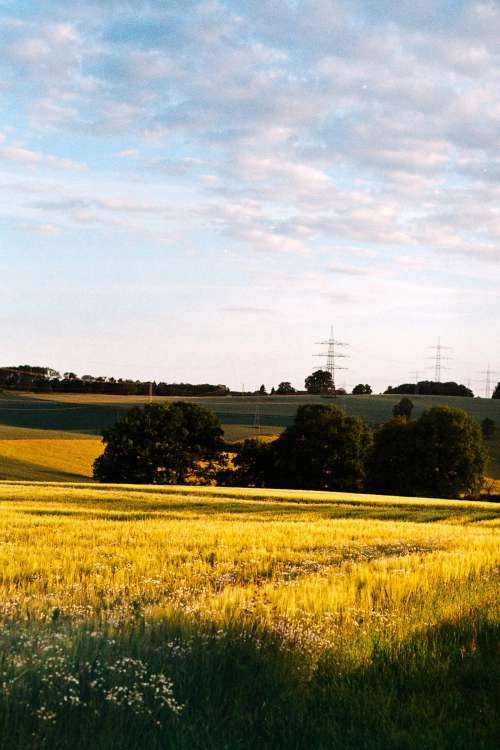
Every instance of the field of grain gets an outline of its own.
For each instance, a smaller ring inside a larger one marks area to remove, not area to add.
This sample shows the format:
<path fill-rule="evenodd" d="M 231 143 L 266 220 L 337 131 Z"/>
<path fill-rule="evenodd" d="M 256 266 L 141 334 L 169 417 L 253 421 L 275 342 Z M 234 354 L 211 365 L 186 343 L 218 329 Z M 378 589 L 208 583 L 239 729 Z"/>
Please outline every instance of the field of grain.
<path fill-rule="evenodd" d="M 92 466 L 95 459 L 103 450 L 102 441 L 96 436 L 67 432 L 0 426 L 0 479 L 39 481 L 85 481 L 92 477 Z"/>
<path fill-rule="evenodd" d="M 0 735 L 7 748 L 150 749 L 316 748 L 397 750 L 492 750 L 498 746 L 499 623 L 498 591 L 500 504 L 409 499 L 329 493 L 205 488 L 16 483 L 0 482 Z"/>

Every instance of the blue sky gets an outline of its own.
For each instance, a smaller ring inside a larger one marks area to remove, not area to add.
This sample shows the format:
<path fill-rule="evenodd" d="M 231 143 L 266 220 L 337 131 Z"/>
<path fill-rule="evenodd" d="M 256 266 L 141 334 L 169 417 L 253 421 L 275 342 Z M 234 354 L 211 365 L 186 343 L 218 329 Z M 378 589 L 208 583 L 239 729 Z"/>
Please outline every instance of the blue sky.
<path fill-rule="evenodd" d="M 453 349 L 444 377 L 468 381 L 481 393 L 481 370 L 500 365 L 497 325 L 500 221 L 500 7 L 497 3 L 456 1 L 315 0 L 120 2 L 114 0 L 27 2 L 0 0 L 0 268 L 3 282 L 1 363 L 41 363 L 78 372 L 172 381 L 219 382 L 250 388 L 291 380 L 298 387 L 317 364 L 314 342 L 324 338 L 333 324 L 337 338 L 350 343 L 348 368 L 338 379 L 349 384 L 368 381 L 378 388 L 412 379 L 411 371 L 432 378 L 429 347 L 440 338 Z"/>

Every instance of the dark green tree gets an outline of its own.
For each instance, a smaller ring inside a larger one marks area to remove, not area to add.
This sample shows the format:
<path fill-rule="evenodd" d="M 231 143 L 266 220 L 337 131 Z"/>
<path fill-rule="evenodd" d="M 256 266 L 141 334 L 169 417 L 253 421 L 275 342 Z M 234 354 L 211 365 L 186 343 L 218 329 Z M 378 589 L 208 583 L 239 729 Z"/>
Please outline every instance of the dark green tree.
<path fill-rule="evenodd" d="M 368 395 L 372 393 L 372 389 L 370 385 L 368 384 L 358 384 L 353 388 L 352 393 L 354 395 Z"/>
<path fill-rule="evenodd" d="M 269 486 L 268 483 L 273 474 L 273 464 L 274 456 L 271 444 L 255 438 L 249 438 L 244 441 L 234 459 L 233 460 L 236 470 L 232 472 L 225 471 L 225 477 L 230 479 L 228 483 L 233 486 L 252 487 L 262 487 Z"/>
<path fill-rule="evenodd" d="M 280 395 L 294 394 L 296 392 L 289 381 L 282 381 L 278 386 L 275 392 Z"/>
<path fill-rule="evenodd" d="M 477 496 L 482 486 L 487 459 L 480 426 L 463 410 L 446 407 L 435 407 L 423 413 L 418 420 L 412 422 L 398 418 L 387 424 L 375 434 L 373 449 L 368 464 L 368 488 L 377 492 L 415 496 L 455 498 L 465 495 Z"/>
<path fill-rule="evenodd" d="M 415 431 L 416 422 L 409 422 L 403 417 L 396 417 L 383 425 L 375 434 L 373 445 L 367 461 L 367 471 L 366 488 L 376 493 L 410 496 L 416 494 L 414 490 L 417 480 L 418 468 L 414 460 L 414 451 L 416 442 Z"/>
<path fill-rule="evenodd" d="M 485 440 L 490 440 L 494 437 L 496 430 L 496 424 L 491 418 L 487 417 L 481 421 L 481 428 L 483 436 Z"/>
<path fill-rule="evenodd" d="M 403 397 L 398 403 L 394 405 L 393 410 L 393 417 L 402 417 L 407 420 L 410 420 L 412 411 L 414 407 L 413 402 L 407 397 Z"/>
<path fill-rule="evenodd" d="M 482 487 L 488 455 L 484 445 L 481 429 L 475 420 L 462 410 L 448 407 L 435 407 L 423 413 L 417 422 L 417 449 L 416 454 L 421 459 L 423 470 L 420 475 L 419 492 L 425 496 L 447 497 L 456 498 L 463 494 L 478 495 Z"/>
<path fill-rule="evenodd" d="M 312 394 L 331 393 L 333 390 L 333 381 L 331 373 L 328 371 L 320 369 L 314 372 L 305 379 L 305 387 L 308 393 Z"/>
<path fill-rule="evenodd" d="M 498 382 L 496 386 L 492 395 L 492 398 L 495 399 L 500 399 L 500 382 Z"/>
<path fill-rule="evenodd" d="M 184 401 L 177 401 L 166 405 L 155 403 L 132 409 L 111 428 L 103 432 L 104 452 L 94 463 L 94 478 L 104 482 L 168 484 L 184 484 L 189 474 L 200 475 L 199 462 L 214 460 L 222 449 L 222 430 L 217 416 L 206 408 Z"/>
<path fill-rule="evenodd" d="M 360 490 L 363 486 L 365 471 L 365 458 L 371 445 L 372 435 L 362 418 L 346 416 L 342 410 L 333 405 L 319 404 L 306 404 L 298 408 L 294 421 L 270 447 L 273 455 L 270 463 L 272 474 L 268 479 L 270 486 L 324 490 Z"/>

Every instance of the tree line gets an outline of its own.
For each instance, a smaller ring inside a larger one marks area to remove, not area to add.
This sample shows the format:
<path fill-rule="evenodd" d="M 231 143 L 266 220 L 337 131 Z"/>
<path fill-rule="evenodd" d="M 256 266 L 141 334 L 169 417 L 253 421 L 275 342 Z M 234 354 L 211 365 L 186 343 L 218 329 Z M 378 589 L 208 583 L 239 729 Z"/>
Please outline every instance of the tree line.
<path fill-rule="evenodd" d="M 406 383 L 394 387 L 390 386 L 386 389 L 385 394 L 431 395 L 448 396 L 475 397 L 473 391 L 469 388 L 462 384 L 458 384 L 453 381 L 446 382 L 428 381 L 420 381 L 417 383 Z"/>
<path fill-rule="evenodd" d="M 229 389 L 226 385 L 154 382 L 110 377 L 86 375 L 80 376 L 73 372 L 60 373 L 50 368 L 26 365 L 16 366 L 17 367 L 0 368 L 0 387 L 5 389 L 24 390 L 33 390 L 39 392 L 121 395 L 190 396 L 220 396 L 229 394 Z"/>
<path fill-rule="evenodd" d="M 104 482 L 171 484 L 216 484 L 226 486 L 346 491 L 448 498 L 480 495 L 488 456 L 480 426 L 463 410 L 446 407 L 433 407 L 414 420 L 403 410 L 373 433 L 362 418 L 348 416 L 335 405 L 317 403 L 300 405 L 293 423 L 277 438 L 269 442 L 251 438 L 238 445 L 225 443 L 220 422 L 213 412 L 196 404 L 178 401 L 167 405 L 151 404 L 130 410 L 119 422 L 103 433 L 104 453 L 94 463 L 94 478 Z"/>
<path fill-rule="evenodd" d="M 0 368 L 0 388 L 22 390 L 30 390 L 42 392 L 123 395 L 193 396 L 256 395 L 269 395 L 264 384 L 255 392 L 231 391 L 225 384 L 213 384 L 169 383 L 87 375 L 79 376 L 73 372 L 60 373 L 52 368 L 27 365 Z M 290 381 L 281 381 L 278 386 L 271 388 L 270 395 L 286 396 L 307 394 L 316 395 L 348 395 L 344 388 L 335 388 L 331 372 L 320 369 L 315 371 L 305 378 L 305 391 L 300 391 L 293 387 Z M 428 395 L 474 397 L 473 392 L 464 385 L 453 382 L 420 381 L 416 383 L 406 383 L 386 388 L 385 394 Z M 352 388 L 352 395 L 370 395 L 373 391 L 369 384 L 359 383 Z M 500 381 L 494 390 L 492 398 L 496 399 L 500 398 Z"/>

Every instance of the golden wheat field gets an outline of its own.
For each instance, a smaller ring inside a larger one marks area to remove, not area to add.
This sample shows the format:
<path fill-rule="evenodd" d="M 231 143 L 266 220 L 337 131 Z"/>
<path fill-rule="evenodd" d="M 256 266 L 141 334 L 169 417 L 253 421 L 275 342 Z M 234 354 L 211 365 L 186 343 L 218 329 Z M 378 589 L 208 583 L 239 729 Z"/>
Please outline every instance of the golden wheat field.
<path fill-rule="evenodd" d="M 337 747 L 344 748 L 455 747 L 493 748 L 499 724 L 495 718 L 499 610 L 498 591 L 500 504 L 480 502 L 426 500 L 298 491 L 17 483 L 0 483 L 0 598 L 3 692 L 0 727 L 12 747 L 68 747 L 75 739 L 73 722 L 86 727 L 86 737 L 76 747 L 139 747 L 147 736 L 148 747 Z"/>
<path fill-rule="evenodd" d="M 92 466 L 94 461 L 104 448 L 101 439 L 95 436 L 66 432 L 13 427 L 0 425 L 0 479 L 44 481 L 84 481 L 92 477 Z"/>

